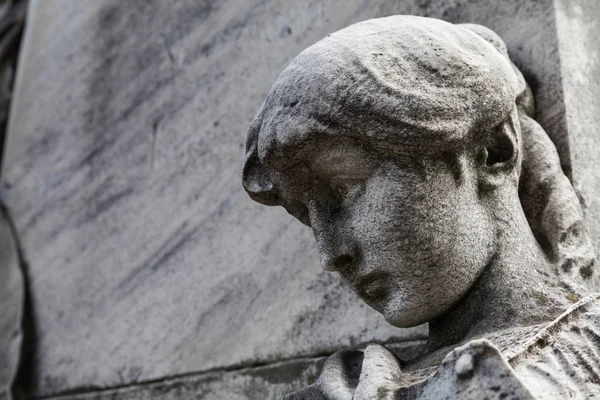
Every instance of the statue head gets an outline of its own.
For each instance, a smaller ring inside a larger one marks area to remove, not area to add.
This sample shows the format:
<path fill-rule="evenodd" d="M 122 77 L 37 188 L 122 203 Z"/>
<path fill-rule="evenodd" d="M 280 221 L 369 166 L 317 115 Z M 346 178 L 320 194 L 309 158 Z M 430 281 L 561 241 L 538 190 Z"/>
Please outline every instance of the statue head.
<path fill-rule="evenodd" d="M 384 315 L 387 321 L 399 327 L 415 326 L 443 314 L 467 292 L 503 246 L 498 230 L 504 229 L 500 209 L 519 205 L 517 213 L 524 213 L 519 194 L 523 158 L 522 121 L 533 110 L 532 97 L 521 74 L 511 63 L 501 40 L 486 28 L 470 25 L 457 25 L 421 17 L 397 16 L 363 22 L 338 31 L 305 50 L 281 73 L 252 123 L 248 137 L 243 177 L 244 188 L 254 200 L 267 205 L 280 205 L 313 230 L 323 268 L 337 272 L 365 302 Z M 521 235 L 545 234 L 538 214 Z M 538 212 L 541 206 L 532 200 L 529 215 Z"/>

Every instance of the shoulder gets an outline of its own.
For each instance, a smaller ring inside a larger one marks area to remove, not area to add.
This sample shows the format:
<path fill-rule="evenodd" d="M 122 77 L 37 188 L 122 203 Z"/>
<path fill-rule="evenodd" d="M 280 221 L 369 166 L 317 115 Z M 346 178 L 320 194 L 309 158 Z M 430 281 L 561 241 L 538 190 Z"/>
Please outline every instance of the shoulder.
<path fill-rule="evenodd" d="M 434 367 L 417 370 L 404 370 L 396 358 L 382 346 L 371 345 L 364 351 L 340 351 L 331 356 L 327 361 L 319 378 L 313 385 L 286 396 L 284 400 L 317 400 L 368 399 L 377 397 L 362 395 L 365 388 L 387 393 L 396 399 L 409 399 L 430 400 L 442 398 L 453 399 L 511 398 L 543 400 L 558 399 L 585 399 L 600 395 L 600 293 L 579 301 L 549 324 L 517 328 L 490 336 L 491 341 L 487 339 L 472 340 L 448 353 L 442 361 Z M 494 336 L 510 340 L 498 346 L 494 342 Z"/>
<path fill-rule="evenodd" d="M 587 297 L 576 303 L 560 316 L 549 324 L 545 326 L 523 344 L 512 351 L 506 351 L 504 354 L 520 379 L 539 399 L 554 399 L 559 398 L 582 399 L 600 395 L 600 293 Z"/>

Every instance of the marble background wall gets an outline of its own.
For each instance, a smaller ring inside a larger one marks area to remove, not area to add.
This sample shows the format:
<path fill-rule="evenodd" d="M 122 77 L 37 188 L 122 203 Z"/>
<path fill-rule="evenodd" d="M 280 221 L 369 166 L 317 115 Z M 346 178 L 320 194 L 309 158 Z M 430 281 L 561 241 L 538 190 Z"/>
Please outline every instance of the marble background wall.
<path fill-rule="evenodd" d="M 558 145 L 564 167 L 574 178 L 592 216 L 600 215 L 598 180 L 590 184 L 592 150 L 598 149 L 600 130 L 585 129 L 599 118 L 576 94 L 581 90 L 598 93 L 597 81 L 588 86 L 587 73 L 598 71 L 599 61 L 590 32 L 599 32 L 589 10 L 600 13 L 592 0 L 504 0 L 317 0 L 292 2 L 280 0 L 33 0 L 30 6 L 4 157 L 0 195 L 14 222 L 29 283 L 31 327 L 25 347 L 33 356 L 27 378 L 34 398 L 121 399 L 147 398 L 258 399 L 275 398 L 314 379 L 325 356 L 338 349 L 374 342 L 391 343 L 401 352 L 424 341 L 426 326 L 404 330 L 392 328 L 341 284 L 337 276 L 321 271 L 311 233 L 280 209 L 270 209 L 251 202 L 240 185 L 240 171 L 248 125 L 274 79 L 297 53 L 331 32 L 364 19 L 402 13 L 484 24 L 498 32 L 507 42 L 511 55 L 525 72 L 536 94 L 540 120 Z M 589 41 L 571 47 L 572 37 L 587 36 Z M 593 239 L 600 244 L 600 230 L 593 228 Z M 581 50 L 589 56 L 580 62 Z"/>

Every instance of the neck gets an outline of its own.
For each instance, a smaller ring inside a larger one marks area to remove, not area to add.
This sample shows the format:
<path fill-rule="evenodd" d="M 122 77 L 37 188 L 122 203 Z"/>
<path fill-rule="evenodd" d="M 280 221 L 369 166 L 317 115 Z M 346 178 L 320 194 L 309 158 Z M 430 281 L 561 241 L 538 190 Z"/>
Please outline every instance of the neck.
<path fill-rule="evenodd" d="M 498 246 L 495 254 L 476 282 L 465 296 L 454 307 L 437 319 L 430 321 L 430 331 L 425 353 L 429 353 L 447 346 L 455 345 L 479 337 L 488 337 L 495 332 L 510 328 L 531 326 L 548 322 L 554 319 L 583 294 L 574 292 L 561 282 L 555 272 L 554 266 L 549 263 L 532 234 L 519 203 L 511 205 L 507 204 L 496 214 Z"/>

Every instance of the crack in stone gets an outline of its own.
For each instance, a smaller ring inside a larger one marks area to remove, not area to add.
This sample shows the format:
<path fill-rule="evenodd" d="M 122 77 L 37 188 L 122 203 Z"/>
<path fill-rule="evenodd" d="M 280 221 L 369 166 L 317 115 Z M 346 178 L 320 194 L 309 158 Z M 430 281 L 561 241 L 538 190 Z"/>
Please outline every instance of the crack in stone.
<path fill-rule="evenodd" d="M 234 373 L 244 373 L 257 370 L 280 367 L 290 364 L 302 362 L 313 363 L 324 362 L 333 352 L 327 351 L 304 356 L 284 358 L 278 360 L 241 363 L 226 367 L 210 369 L 203 371 L 198 371 L 166 376 L 161 378 L 145 380 L 136 382 L 106 387 L 94 387 L 92 386 L 76 388 L 49 395 L 37 396 L 32 397 L 33 400 L 62 399 L 67 399 L 69 396 L 118 392 L 136 388 L 144 388 L 162 384 L 167 385 L 183 380 L 193 379 L 200 380 L 204 378 L 208 378 L 212 375 Z M 425 339 L 415 339 L 413 340 L 387 342 L 381 343 L 389 346 L 400 345 L 406 348 L 418 346 L 424 343 Z M 365 347 L 368 343 L 362 343 L 355 347 L 360 348 Z"/>
<path fill-rule="evenodd" d="M 14 222 L 7 208 L 0 198 L 0 212 L 1 216 L 6 222 L 14 247 L 16 254 L 16 260 L 22 282 L 23 295 L 21 307 L 19 333 L 22 338 L 18 355 L 18 359 L 12 381 L 7 382 L 6 391 L 11 392 L 15 400 L 26 398 L 26 388 L 30 387 L 31 370 L 33 371 L 33 355 L 35 351 L 35 328 L 30 292 L 30 285 L 28 271 L 28 267 Z"/>

